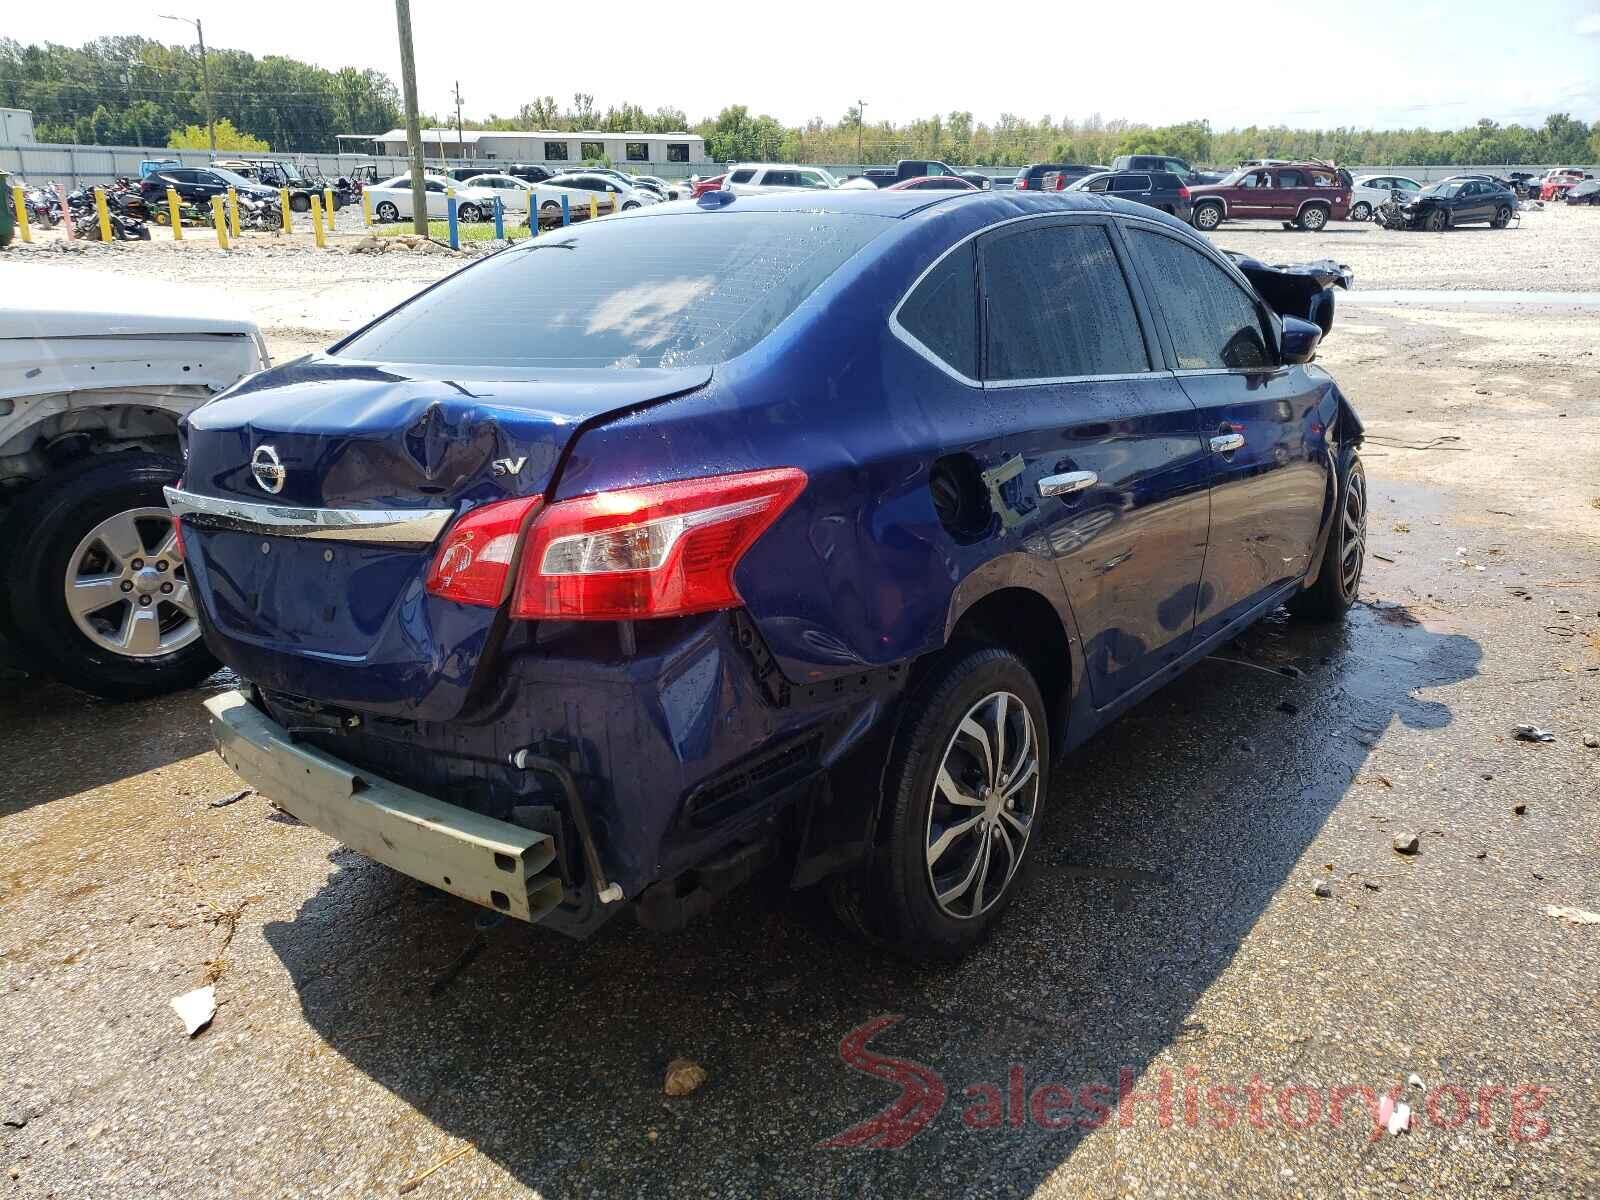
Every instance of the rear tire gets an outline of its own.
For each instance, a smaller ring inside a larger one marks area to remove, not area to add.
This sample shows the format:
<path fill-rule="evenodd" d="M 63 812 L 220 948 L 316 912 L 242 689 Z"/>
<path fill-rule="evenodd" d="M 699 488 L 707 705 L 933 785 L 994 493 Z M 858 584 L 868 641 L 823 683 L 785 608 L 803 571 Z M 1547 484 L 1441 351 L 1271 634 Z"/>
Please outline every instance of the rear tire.
<path fill-rule="evenodd" d="M 1367 527 L 1367 494 L 1365 472 L 1358 453 L 1352 449 L 1346 456 L 1339 491 L 1339 509 L 1334 518 L 1335 524 L 1329 535 L 1317 581 L 1290 598 L 1287 607 L 1295 616 L 1318 621 L 1334 621 L 1342 619 L 1357 599 L 1364 564 Z"/>
<path fill-rule="evenodd" d="M 1372 215 L 1372 206 L 1366 202 L 1359 202 L 1350 210 L 1349 217 L 1350 220 L 1362 222 L 1368 221 Z"/>
<path fill-rule="evenodd" d="M 195 685 L 218 669 L 192 618 L 184 625 L 179 603 L 195 606 L 179 556 L 165 545 L 170 525 L 161 488 L 177 479 L 182 467 L 175 460 L 137 450 L 84 459 L 34 486 L 9 514 L 3 539 L 11 578 L 5 581 L 7 618 L 16 633 L 16 652 L 26 668 L 111 701 L 141 699 Z M 143 556 L 150 576 L 119 590 L 117 580 L 127 576 L 126 563 L 90 545 L 96 532 L 109 524 L 138 530 L 123 558 Z M 91 583 L 102 574 L 112 595 L 93 613 L 83 604 L 76 619 L 66 600 L 72 582 Z M 119 628 L 127 630 L 128 652 L 118 652 L 106 644 Z M 79 623 L 103 631 L 92 637 Z M 146 632 L 156 637 L 151 644 L 138 640 Z"/>
<path fill-rule="evenodd" d="M 292 211 L 302 213 L 310 211 L 311 206 L 309 197 L 303 194 L 293 194 L 290 198 L 290 207 Z"/>
<path fill-rule="evenodd" d="M 846 923 L 872 940 L 915 959 L 955 960 L 972 951 L 989 935 L 1023 884 L 1031 841 L 1048 789 L 1049 735 L 1044 706 L 1036 681 L 1021 660 L 1003 648 L 969 648 L 947 651 L 904 704 L 883 792 L 882 835 L 871 864 L 860 875 L 838 879 L 832 888 L 834 907 Z"/>
<path fill-rule="evenodd" d="M 1195 228 L 1204 231 L 1210 231 L 1216 229 L 1223 219 L 1223 211 L 1220 205 L 1213 203 L 1202 203 L 1194 208 L 1192 220 Z"/>
<path fill-rule="evenodd" d="M 1504 229 L 1509 225 L 1512 215 L 1512 210 L 1507 206 L 1502 205 L 1497 211 L 1491 222 L 1491 226 L 1496 229 Z"/>
<path fill-rule="evenodd" d="M 1313 204 L 1307 206 L 1298 216 L 1296 223 L 1301 230 L 1309 232 L 1318 232 L 1324 228 L 1329 218 L 1329 210 L 1321 205 Z"/>

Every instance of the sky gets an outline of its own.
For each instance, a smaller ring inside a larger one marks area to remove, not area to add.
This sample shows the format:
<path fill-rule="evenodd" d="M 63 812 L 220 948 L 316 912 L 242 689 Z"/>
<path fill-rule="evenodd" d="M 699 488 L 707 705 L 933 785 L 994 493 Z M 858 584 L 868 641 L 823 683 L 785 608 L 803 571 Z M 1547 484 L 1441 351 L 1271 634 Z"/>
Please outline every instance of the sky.
<path fill-rule="evenodd" d="M 1457 128 L 1487 117 L 1502 123 L 1537 123 L 1553 110 L 1600 121 L 1600 0 L 1339 0 L 1335 3 L 1198 5 L 1191 0 L 1140 0 L 1091 6 L 1034 0 L 993 8 L 943 0 L 891 5 L 857 0 L 692 4 L 608 0 L 562 5 L 508 3 L 486 8 L 413 0 L 413 23 L 421 108 L 439 115 L 453 110 L 452 87 L 459 78 L 467 119 L 514 114 L 526 98 L 550 93 L 566 106 L 575 91 L 591 93 L 599 109 L 626 102 L 683 109 L 692 123 L 735 103 L 797 125 L 815 116 L 834 122 L 862 98 L 868 123 L 966 110 L 989 122 L 1005 111 L 1027 117 L 1119 118 L 1158 125 L 1205 117 L 1218 129 L 1249 125 Z M 291 55 L 327 67 L 377 68 L 399 81 L 393 5 L 383 0 L 336 0 L 324 4 L 201 9 L 209 46 Z M 99 35 L 136 34 L 177 43 L 193 39 L 183 25 L 158 17 L 178 0 L 111 0 L 75 0 L 71 5 L 10 5 L 0 36 L 77 44 Z"/>

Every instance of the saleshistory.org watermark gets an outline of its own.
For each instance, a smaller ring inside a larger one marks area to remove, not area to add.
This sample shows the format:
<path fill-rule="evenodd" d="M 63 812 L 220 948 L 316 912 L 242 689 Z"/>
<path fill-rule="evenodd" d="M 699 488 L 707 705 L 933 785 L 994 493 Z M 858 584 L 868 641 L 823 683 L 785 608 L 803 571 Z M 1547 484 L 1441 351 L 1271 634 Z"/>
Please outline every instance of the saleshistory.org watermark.
<path fill-rule="evenodd" d="M 962 1127 L 975 1132 L 1031 1128 L 1049 1131 L 1092 1130 L 1114 1122 L 1121 1129 L 1152 1121 L 1160 1128 L 1229 1130 L 1238 1127 L 1302 1131 L 1319 1125 L 1366 1128 L 1372 1141 L 1385 1134 L 1388 1111 L 1403 1097 L 1404 1085 L 1270 1086 L 1256 1076 L 1244 1083 L 1209 1083 L 1196 1068 L 1156 1070 L 1139 1088 L 1139 1072 L 1129 1066 L 1120 1067 L 1115 1083 L 1101 1079 L 1072 1086 L 1062 1082 L 1029 1080 L 1022 1064 L 1011 1064 L 1004 1080 L 971 1083 L 960 1090 Z M 840 1042 L 839 1056 L 847 1067 L 900 1086 L 901 1095 L 878 1114 L 818 1143 L 820 1148 L 901 1149 L 937 1118 L 952 1095 L 943 1078 L 932 1066 L 870 1050 L 868 1043 L 902 1019 L 898 1014 L 878 1017 L 851 1030 Z M 1533 1084 L 1465 1086 L 1442 1082 L 1429 1087 L 1413 1119 L 1418 1126 L 1447 1130 L 1504 1128 L 1515 1142 L 1541 1141 L 1551 1132 L 1548 1119 L 1541 1114 L 1552 1089 Z"/>

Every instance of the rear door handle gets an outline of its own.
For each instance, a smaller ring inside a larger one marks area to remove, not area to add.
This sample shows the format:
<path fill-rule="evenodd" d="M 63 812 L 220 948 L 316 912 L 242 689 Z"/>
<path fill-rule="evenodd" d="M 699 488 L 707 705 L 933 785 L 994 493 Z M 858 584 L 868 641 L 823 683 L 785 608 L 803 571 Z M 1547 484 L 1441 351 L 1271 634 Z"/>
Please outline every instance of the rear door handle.
<path fill-rule="evenodd" d="M 1237 433 L 1230 433 L 1211 437 L 1209 444 L 1213 451 L 1224 454 L 1236 451 L 1244 446 L 1245 442 L 1244 435 Z"/>
<path fill-rule="evenodd" d="M 1041 478 L 1037 485 L 1040 496 L 1045 498 L 1069 495 L 1095 486 L 1098 482 L 1097 473 L 1089 471 L 1075 471 Z"/>

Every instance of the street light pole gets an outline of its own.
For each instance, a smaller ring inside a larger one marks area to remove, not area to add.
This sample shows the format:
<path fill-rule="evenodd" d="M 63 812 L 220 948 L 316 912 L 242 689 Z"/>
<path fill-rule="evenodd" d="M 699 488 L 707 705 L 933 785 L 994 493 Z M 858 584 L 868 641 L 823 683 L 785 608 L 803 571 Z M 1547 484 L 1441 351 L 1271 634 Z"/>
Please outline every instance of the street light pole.
<path fill-rule="evenodd" d="M 858 99 L 858 163 L 865 169 L 863 153 L 864 110 L 867 102 L 863 99 Z"/>
<path fill-rule="evenodd" d="M 407 139 L 410 165 L 414 233 L 426 237 L 429 231 L 427 201 L 427 194 L 424 181 L 424 165 L 413 48 L 409 0 L 395 0 L 401 67 L 403 95 L 406 117 Z"/>
<path fill-rule="evenodd" d="M 207 126 L 210 151 L 214 159 L 217 150 L 215 132 L 215 120 L 213 98 L 209 78 L 209 72 L 201 19 L 162 15 L 162 19 L 179 21 L 193 25 L 196 30 L 206 108 Z"/>

